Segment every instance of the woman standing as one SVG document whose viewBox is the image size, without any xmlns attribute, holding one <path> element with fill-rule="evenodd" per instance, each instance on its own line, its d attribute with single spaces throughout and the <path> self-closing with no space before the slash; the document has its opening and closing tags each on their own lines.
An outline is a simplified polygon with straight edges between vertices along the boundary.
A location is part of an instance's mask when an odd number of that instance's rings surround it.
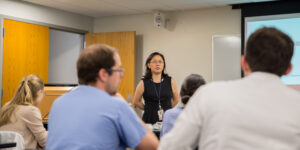
<svg viewBox="0 0 300 150">
<path fill-rule="evenodd" d="M 24 77 L 11 101 L 8 102 L 0 111 L 0 131 L 11 131 L 16 132 L 22 135 L 24 140 L 25 149 L 36 149 L 39 144 L 40 147 L 44 147 L 46 142 L 47 136 L 47 132 L 43 126 L 40 110 L 37 107 L 45 95 L 44 88 L 44 84 L 40 77 L 32 74 Z"/>
<path fill-rule="evenodd" d="M 146 68 L 145 73 L 142 79 L 137 86 L 136 91 L 134 97 L 134 102 L 136 106 L 144 111 L 142 119 L 145 123 L 149 123 L 153 124 L 157 122 L 162 119 L 163 112 L 175 106 L 178 102 L 178 94 L 177 90 L 176 85 L 173 79 L 165 73 L 165 68 L 166 66 L 164 56 L 157 52 L 153 52 L 147 59 L 145 65 Z M 145 103 L 144 105 L 141 101 L 142 96 L 144 99 Z"/>
</svg>

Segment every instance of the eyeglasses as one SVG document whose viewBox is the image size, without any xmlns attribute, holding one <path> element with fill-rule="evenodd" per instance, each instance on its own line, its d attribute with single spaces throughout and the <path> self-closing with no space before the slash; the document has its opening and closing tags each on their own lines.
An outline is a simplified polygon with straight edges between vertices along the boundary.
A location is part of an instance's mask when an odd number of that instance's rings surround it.
<svg viewBox="0 0 300 150">
<path fill-rule="evenodd" d="M 156 64 L 163 64 L 165 62 L 161 61 L 152 61 L 149 63 Z"/>
<path fill-rule="evenodd" d="M 106 71 L 109 72 L 117 72 L 124 73 L 125 70 L 121 68 L 119 69 L 115 69 L 107 68 Z"/>
</svg>

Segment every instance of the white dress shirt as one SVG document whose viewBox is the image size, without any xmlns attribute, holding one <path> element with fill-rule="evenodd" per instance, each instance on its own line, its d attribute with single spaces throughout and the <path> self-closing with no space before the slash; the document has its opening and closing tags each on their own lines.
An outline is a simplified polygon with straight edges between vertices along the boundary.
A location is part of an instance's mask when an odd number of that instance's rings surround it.
<svg viewBox="0 0 300 150">
<path fill-rule="evenodd" d="M 193 150 L 197 145 L 200 150 L 274 150 L 278 149 L 283 150 L 300 150 L 300 92 L 288 87 L 281 82 L 279 77 L 273 74 L 260 72 L 255 72 L 244 78 L 237 80 L 225 82 L 215 82 L 202 87 L 196 91 L 183 111 L 176 121 L 173 129 L 161 139 L 159 150 Z"/>
</svg>

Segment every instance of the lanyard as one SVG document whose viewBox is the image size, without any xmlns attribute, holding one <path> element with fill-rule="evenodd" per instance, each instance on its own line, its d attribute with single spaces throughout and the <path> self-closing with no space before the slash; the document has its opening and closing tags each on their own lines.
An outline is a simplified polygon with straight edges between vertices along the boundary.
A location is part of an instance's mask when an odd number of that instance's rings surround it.
<svg viewBox="0 0 300 150">
<path fill-rule="evenodd" d="M 156 95 L 159 101 L 159 106 L 161 110 L 160 98 L 161 94 L 161 84 L 162 80 L 160 81 L 159 90 L 157 90 L 157 89 L 153 81 L 154 80 L 151 80 L 153 84 L 153 86 L 155 90 Z"/>
</svg>

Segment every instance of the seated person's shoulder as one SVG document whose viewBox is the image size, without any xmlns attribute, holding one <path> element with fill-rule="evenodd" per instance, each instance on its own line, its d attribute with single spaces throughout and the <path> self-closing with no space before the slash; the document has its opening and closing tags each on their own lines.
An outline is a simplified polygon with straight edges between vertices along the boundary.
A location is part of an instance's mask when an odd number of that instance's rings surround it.
<svg viewBox="0 0 300 150">
<path fill-rule="evenodd" d="M 114 103 L 119 106 L 122 107 L 126 106 L 127 108 L 129 106 L 127 102 L 123 99 L 119 97 L 112 96 L 111 99 L 113 102 Z"/>
<path fill-rule="evenodd" d="M 179 114 L 182 110 L 183 109 L 179 106 L 175 107 L 166 111 L 164 114 L 164 118 L 165 117 L 177 116 L 177 114 Z"/>
<path fill-rule="evenodd" d="M 168 116 L 172 114 L 174 110 L 174 108 L 167 110 L 164 114 L 164 116 Z"/>
<path fill-rule="evenodd" d="M 18 110 L 19 114 L 22 116 L 28 118 L 26 117 L 37 116 L 35 115 L 39 116 L 40 115 L 40 111 L 37 107 L 30 105 L 23 106 L 23 105 L 19 107 Z"/>
<path fill-rule="evenodd" d="M 21 105 L 19 108 L 20 111 L 25 112 L 39 112 L 39 109 L 37 107 L 30 105 Z"/>
<path fill-rule="evenodd" d="M 201 91 L 206 91 L 206 92 L 210 91 L 214 91 L 218 89 L 225 90 L 226 90 L 226 88 L 233 86 L 234 86 L 235 82 L 236 81 L 215 81 L 217 82 L 212 82 L 202 86 L 196 90 L 199 91 L 201 88 Z"/>
</svg>

